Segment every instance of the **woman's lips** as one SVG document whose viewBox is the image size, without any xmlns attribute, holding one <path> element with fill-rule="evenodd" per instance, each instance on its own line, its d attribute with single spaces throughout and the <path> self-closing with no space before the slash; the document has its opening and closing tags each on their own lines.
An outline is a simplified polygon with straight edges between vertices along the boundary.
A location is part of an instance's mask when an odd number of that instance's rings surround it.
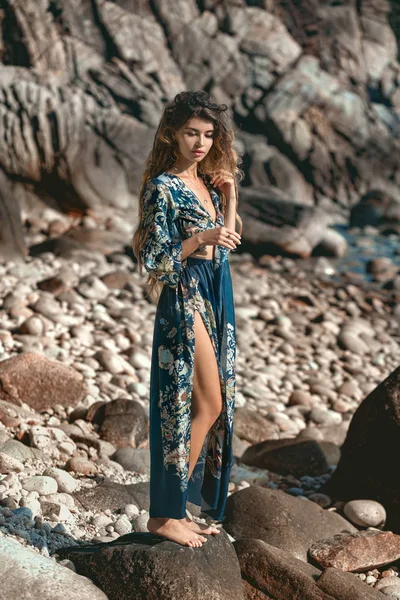
<svg viewBox="0 0 400 600">
<path fill-rule="evenodd" d="M 201 155 L 205 153 L 202 151 L 192 151 L 193 153 L 197 155 Z"/>
</svg>

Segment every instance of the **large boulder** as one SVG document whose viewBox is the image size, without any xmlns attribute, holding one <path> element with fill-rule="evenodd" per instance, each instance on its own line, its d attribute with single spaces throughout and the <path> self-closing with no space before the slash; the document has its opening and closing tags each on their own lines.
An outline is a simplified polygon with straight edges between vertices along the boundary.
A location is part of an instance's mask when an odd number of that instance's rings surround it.
<svg viewBox="0 0 400 600">
<path fill-rule="evenodd" d="M 376 500 L 385 507 L 387 514 L 387 528 L 400 533 L 400 480 L 398 481 L 393 465 L 400 452 L 400 367 L 393 372 L 366 397 L 353 415 L 344 444 L 341 449 L 341 458 L 336 470 L 323 489 L 326 493 L 341 500 L 364 499 Z"/>
<path fill-rule="evenodd" d="M 356 532 L 356 528 L 339 515 L 333 512 L 324 510 L 313 501 L 293 497 L 281 491 L 255 486 L 251 486 L 230 495 L 227 500 L 224 524 L 226 531 L 236 539 L 251 538 L 256 538 L 264 541 L 271 545 L 284 550 L 300 560 L 307 561 L 307 553 L 311 544 L 319 540 L 345 531 Z"/>
<path fill-rule="evenodd" d="M 198 598 L 204 600 L 243 600 L 243 593 L 241 575 L 238 561 L 233 546 L 223 529 L 218 536 L 208 536 L 207 542 L 200 548 L 186 547 L 151 533 L 135 533 L 124 535 L 115 541 L 92 546 L 71 547 L 57 550 L 58 557 L 71 559 L 79 574 L 92 578 L 111 600 L 180 600 L 184 598 Z"/>
<path fill-rule="evenodd" d="M 286 600 L 294 598 L 307 598 L 307 600 L 332 600 L 330 596 L 321 591 L 316 585 L 315 580 L 322 574 L 319 569 L 296 558 L 287 552 L 270 545 L 259 539 L 248 539 L 235 540 L 234 545 L 239 560 L 242 576 L 245 586 L 248 591 L 247 598 L 272 598 L 276 600 Z"/>
</svg>

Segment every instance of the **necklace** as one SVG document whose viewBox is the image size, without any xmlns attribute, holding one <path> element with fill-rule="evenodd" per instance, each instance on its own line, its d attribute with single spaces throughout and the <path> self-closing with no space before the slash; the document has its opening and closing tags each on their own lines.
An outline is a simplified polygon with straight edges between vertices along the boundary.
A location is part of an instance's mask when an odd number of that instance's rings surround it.
<svg viewBox="0 0 400 600">
<path fill-rule="evenodd" d="M 198 177 L 197 180 L 189 179 L 188 178 L 189 184 L 191 181 L 194 186 L 195 186 L 196 190 L 201 190 L 201 200 L 205 202 L 208 206 L 210 203 L 210 199 L 206 196 L 205 198 L 204 195 L 204 187 L 206 190 L 208 194 L 208 190 L 201 177 Z M 197 182 L 197 181 L 202 181 L 202 185 L 199 189 Z M 177 171 L 177 167 L 172 167 L 172 170 Z M 178 176 L 183 180 L 182 177 Z"/>
</svg>

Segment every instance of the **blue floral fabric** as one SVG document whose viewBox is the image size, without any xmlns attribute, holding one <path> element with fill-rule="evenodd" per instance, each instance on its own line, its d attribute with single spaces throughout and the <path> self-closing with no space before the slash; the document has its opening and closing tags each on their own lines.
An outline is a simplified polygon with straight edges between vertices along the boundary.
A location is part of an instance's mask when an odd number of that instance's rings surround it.
<svg viewBox="0 0 400 600">
<path fill-rule="evenodd" d="M 143 196 L 143 220 L 144 244 L 141 250 L 141 257 L 146 271 L 164 284 L 157 306 L 154 325 L 150 387 L 150 517 L 185 518 L 187 500 L 201 507 L 202 511 L 219 521 L 224 513 L 230 473 L 233 462 L 232 443 L 234 408 L 236 385 L 236 333 L 232 282 L 228 259 L 229 249 L 215 245 L 213 260 L 189 256 L 182 261 L 182 242 L 196 232 L 224 224 L 218 193 L 211 185 L 207 177 L 203 176 L 217 212 L 215 222 L 194 193 L 179 177 L 168 173 L 164 173 L 147 182 Z M 195 339 L 194 313 L 197 309 L 210 337 L 215 352 L 223 401 L 223 410 L 207 434 L 202 451 L 191 476 L 188 481 L 191 429 L 191 399 L 193 384 Z"/>
</svg>

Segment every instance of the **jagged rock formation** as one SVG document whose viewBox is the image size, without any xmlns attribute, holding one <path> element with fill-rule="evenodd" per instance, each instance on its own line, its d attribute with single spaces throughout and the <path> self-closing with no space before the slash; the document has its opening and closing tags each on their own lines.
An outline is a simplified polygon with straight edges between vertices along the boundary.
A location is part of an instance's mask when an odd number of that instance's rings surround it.
<svg viewBox="0 0 400 600">
<path fill-rule="evenodd" d="M 377 189 L 396 198 L 399 193 L 400 70 L 397 41 L 392 28 L 400 19 L 387 0 L 350 0 L 343 2 L 276 0 L 197 0 L 0 0 L 1 29 L 0 46 L 0 167 L 2 174 L 0 201 L 0 251 L 3 256 L 24 253 L 17 205 L 29 206 L 39 198 L 63 211 L 97 210 L 104 205 L 123 209 L 135 203 L 144 158 L 149 150 L 163 104 L 183 89 L 208 89 L 217 100 L 228 104 L 237 129 L 239 150 L 243 153 L 246 178 L 242 185 L 264 194 L 266 201 L 283 191 L 294 204 L 324 206 L 337 205 L 346 212 L 363 194 Z"/>
</svg>

